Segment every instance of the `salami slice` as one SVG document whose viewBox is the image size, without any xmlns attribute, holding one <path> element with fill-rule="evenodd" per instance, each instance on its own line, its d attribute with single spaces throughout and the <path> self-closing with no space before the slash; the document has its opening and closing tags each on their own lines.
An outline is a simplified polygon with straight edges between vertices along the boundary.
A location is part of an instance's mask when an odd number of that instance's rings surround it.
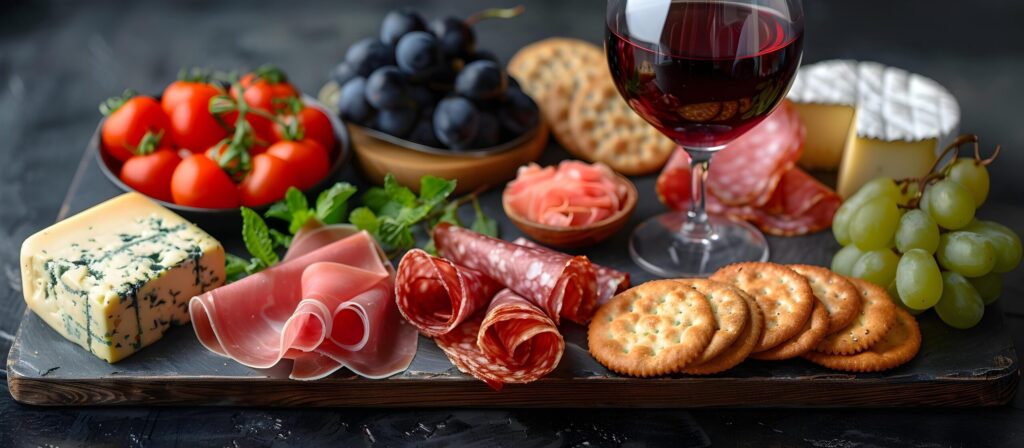
<svg viewBox="0 0 1024 448">
<path fill-rule="evenodd" d="M 593 264 L 595 274 L 597 282 L 597 306 L 603 305 L 615 295 L 630 288 L 630 277 L 629 273 L 616 270 L 601 265 Z M 513 241 L 514 244 L 529 247 L 546 251 L 563 256 L 568 260 L 570 256 L 545 247 L 525 238 L 521 237 Z"/>
<path fill-rule="evenodd" d="M 796 110 L 787 102 L 783 102 L 776 110 L 750 131 L 730 143 L 713 158 L 708 177 L 708 192 L 726 205 L 739 206 L 761 206 L 768 202 L 783 175 L 794 167 L 802 152 L 805 132 Z"/>
<path fill-rule="evenodd" d="M 458 369 L 483 381 L 495 390 L 499 390 L 507 383 L 529 383 L 545 376 L 557 367 L 564 351 L 564 341 L 553 320 L 534 304 L 506 288 L 497 294 L 486 311 L 478 313 L 451 332 L 436 338 L 436 342 Z"/>
<path fill-rule="evenodd" d="M 423 334 L 432 337 L 448 333 L 477 311 L 483 309 L 502 287 L 493 280 L 476 270 L 456 265 L 449 260 L 432 256 L 420 249 L 413 249 L 405 254 L 399 264 L 396 281 L 396 300 L 398 308 L 403 316 Z"/>
<path fill-rule="evenodd" d="M 593 265 L 585 256 L 567 257 L 563 254 L 518 245 L 483 235 L 461 227 L 441 223 L 436 226 L 433 235 L 435 244 L 441 255 L 459 265 L 477 270 L 534 303 L 546 312 L 557 325 L 561 316 L 578 323 L 587 323 L 595 310 L 597 301 L 597 283 Z"/>
</svg>

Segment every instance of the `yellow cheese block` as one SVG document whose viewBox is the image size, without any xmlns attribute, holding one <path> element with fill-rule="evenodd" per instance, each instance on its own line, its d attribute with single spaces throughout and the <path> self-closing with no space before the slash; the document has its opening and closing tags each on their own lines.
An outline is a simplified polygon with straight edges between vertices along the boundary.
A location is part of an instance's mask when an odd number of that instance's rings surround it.
<svg viewBox="0 0 1024 448">
<path fill-rule="evenodd" d="M 895 179 L 925 176 L 935 160 L 936 139 L 930 139 L 913 142 L 895 141 L 887 141 L 856 136 L 850 140 L 844 151 L 838 174 L 837 193 L 844 198 L 850 197 L 867 182 L 877 177 L 889 177 Z"/>
<path fill-rule="evenodd" d="M 837 170 L 839 166 L 848 141 L 852 138 L 856 138 L 855 125 L 855 107 L 847 105 L 837 105 L 806 103 L 794 103 L 795 108 L 800 116 L 805 127 L 806 133 L 804 148 L 799 164 L 805 168 L 812 170 Z"/>
<path fill-rule="evenodd" d="M 224 284 L 225 256 L 222 245 L 203 230 L 138 193 L 126 193 L 62 221 L 26 239 L 21 248 L 21 266 L 24 297 L 30 309 L 61 335 L 110 363 L 116 362 L 157 341 L 171 325 L 189 323 L 188 304 L 191 297 Z"/>
</svg>

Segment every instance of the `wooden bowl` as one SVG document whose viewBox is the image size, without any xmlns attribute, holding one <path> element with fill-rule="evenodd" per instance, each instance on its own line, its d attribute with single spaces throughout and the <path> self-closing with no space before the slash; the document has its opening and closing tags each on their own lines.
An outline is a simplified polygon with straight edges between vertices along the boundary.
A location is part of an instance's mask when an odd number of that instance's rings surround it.
<svg viewBox="0 0 1024 448">
<path fill-rule="evenodd" d="M 537 159 L 546 147 L 548 139 L 548 129 L 541 119 L 536 128 L 513 140 L 494 147 L 462 152 L 430 147 L 391 136 L 375 130 L 349 123 L 348 127 L 352 137 L 354 155 L 365 176 L 373 183 L 382 184 L 386 174 L 391 173 L 399 183 L 418 192 L 421 177 L 429 175 L 458 180 L 456 194 L 466 193 L 482 187 L 492 187 L 508 181 L 515 177 L 518 167 Z M 323 86 L 317 96 L 333 112 L 341 90 L 332 80 Z"/>
<path fill-rule="evenodd" d="M 616 181 L 626 186 L 626 196 L 621 209 L 611 216 L 590 225 L 579 227 L 560 227 L 543 224 L 532 221 L 516 213 L 508 203 L 507 196 L 502 194 L 502 204 L 506 214 L 516 227 L 536 241 L 552 247 L 570 249 L 575 248 L 588 247 L 604 241 L 622 229 L 633 213 L 637 205 L 638 193 L 634 184 L 627 178 L 615 172 Z"/>
</svg>

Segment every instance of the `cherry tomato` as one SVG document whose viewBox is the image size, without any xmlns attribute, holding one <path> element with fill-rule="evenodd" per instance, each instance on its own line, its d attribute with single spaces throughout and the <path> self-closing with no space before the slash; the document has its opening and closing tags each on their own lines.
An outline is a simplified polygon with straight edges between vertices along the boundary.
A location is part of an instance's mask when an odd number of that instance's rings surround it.
<svg viewBox="0 0 1024 448">
<path fill-rule="evenodd" d="M 257 154 L 252 159 L 252 168 L 238 187 L 239 195 L 243 206 L 252 207 L 264 205 L 274 202 L 283 198 L 288 188 L 297 184 L 292 166 L 287 162 L 269 154 Z"/>
<path fill-rule="evenodd" d="M 246 74 L 240 79 L 239 83 L 244 90 L 243 98 L 250 107 L 257 108 L 270 112 L 281 112 L 287 110 L 287 103 L 274 101 L 275 99 L 282 100 L 298 96 L 299 92 L 293 85 L 289 83 L 283 71 L 273 67 L 263 67 L 253 72 Z M 236 98 L 238 97 L 238 90 L 232 86 L 231 95 Z"/>
<path fill-rule="evenodd" d="M 172 111 L 177 108 L 178 105 L 187 103 L 192 97 L 204 97 L 207 101 L 220 93 L 219 89 L 212 84 L 205 82 L 200 82 L 185 80 L 178 80 L 168 85 L 163 92 L 161 99 L 161 105 L 165 112 L 168 116 L 172 115 Z"/>
<path fill-rule="evenodd" d="M 197 92 L 192 96 L 177 104 L 169 114 L 172 134 L 174 140 L 180 147 L 185 148 L 193 152 L 200 152 L 214 145 L 221 140 L 228 136 L 228 132 L 209 111 L 209 101 L 212 96 L 206 96 L 208 92 L 201 93 Z"/>
<path fill-rule="evenodd" d="M 294 185 L 301 189 L 306 189 L 315 185 L 327 175 L 330 165 L 328 153 L 320 144 L 309 138 L 298 141 L 283 140 L 274 144 L 267 149 L 266 154 L 273 156 L 288 162 L 296 176 Z"/>
<path fill-rule="evenodd" d="M 304 138 L 313 140 L 320 144 L 331 155 L 335 146 L 335 136 L 334 129 L 328 116 L 318 108 L 310 107 L 303 107 L 298 114 L 291 114 L 283 116 L 282 119 L 289 125 L 297 120 L 299 126 L 303 132 Z M 277 140 L 285 140 L 285 130 L 280 124 L 275 124 L 274 131 Z"/>
<path fill-rule="evenodd" d="M 273 131 L 274 123 L 267 118 L 255 115 L 250 113 L 246 115 L 246 120 L 253 129 L 254 144 L 250 150 L 251 154 L 259 154 L 265 152 L 268 147 L 279 140 Z M 238 117 L 238 112 L 231 112 L 224 115 L 224 121 L 230 126 L 235 127 Z"/>
<path fill-rule="evenodd" d="M 112 156 L 121 161 L 126 161 L 133 156 L 142 139 L 148 134 L 154 135 L 163 132 L 162 140 L 163 146 L 170 146 L 172 139 L 170 132 L 169 120 L 158 102 L 150 96 L 135 96 L 123 101 L 115 99 L 108 100 L 108 109 L 112 109 L 103 124 L 101 131 L 101 145 Z"/>
<path fill-rule="evenodd" d="M 150 197 L 169 202 L 174 201 L 171 192 L 171 182 L 172 176 L 181 159 L 174 149 L 164 147 L 146 155 L 136 155 L 125 162 L 120 171 L 120 178 L 128 185 L 134 189 Z"/>
<path fill-rule="evenodd" d="M 205 208 L 231 208 L 238 207 L 239 201 L 237 188 L 228 175 L 220 167 L 217 163 L 202 154 L 194 154 L 181 162 L 174 171 L 171 181 L 171 193 L 175 203 L 181 205 Z"/>
</svg>

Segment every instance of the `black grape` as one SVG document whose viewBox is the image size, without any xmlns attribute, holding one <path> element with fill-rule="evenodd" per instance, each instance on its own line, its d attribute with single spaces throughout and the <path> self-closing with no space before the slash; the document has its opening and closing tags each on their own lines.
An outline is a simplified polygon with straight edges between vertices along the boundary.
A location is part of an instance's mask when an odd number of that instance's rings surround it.
<svg viewBox="0 0 1024 448">
<path fill-rule="evenodd" d="M 431 147 L 438 148 L 443 147 L 435 135 L 433 127 L 433 119 L 434 109 L 430 108 L 424 110 L 420 113 L 417 121 L 412 130 L 407 138 L 411 141 Z"/>
<path fill-rule="evenodd" d="M 477 50 L 471 55 L 467 58 L 467 62 L 472 62 L 480 60 L 488 60 L 500 64 L 499 58 L 493 53 L 487 50 Z"/>
<path fill-rule="evenodd" d="M 469 63 L 458 75 L 455 82 L 455 92 L 472 100 L 486 100 L 499 97 L 506 92 L 508 84 L 508 76 L 497 63 L 487 60 L 480 60 Z"/>
<path fill-rule="evenodd" d="M 385 66 L 376 70 L 367 78 L 366 85 L 366 98 L 370 105 L 378 109 L 391 109 L 408 105 L 408 100 L 407 96 L 408 86 L 406 79 L 400 70 L 394 66 Z"/>
<path fill-rule="evenodd" d="M 351 64 L 343 61 L 334 67 L 331 72 L 331 77 L 339 87 L 345 84 L 350 80 L 358 76 L 358 74 Z"/>
<path fill-rule="evenodd" d="M 420 111 L 423 111 L 427 109 L 433 109 L 437 101 L 437 99 L 432 91 L 423 85 L 414 85 L 409 87 L 408 95 L 415 108 Z"/>
<path fill-rule="evenodd" d="M 472 54 L 475 49 L 475 34 L 472 28 L 461 19 L 449 16 L 445 18 L 432 21 L 430 25 L 430 29 L 440 42 L 442 51 L 449 57 L 462 57 Z"/>
<path fill-rule="evenodd" d="M 415 31 L 407 34 L 400 39 L 396 48 L 396 61 L 399 68 L 408 75 L 417 78 L 426 78 L 439 69 L 444 60 L 441 53 L 437 39 L 429 33 L 420 31 Z"/>
<path fill-rule="evenodd" d="M 492 147 L 500 143 L 501 137 L 501 127 L 498 119 L 494 113 L 482 111 L 479 114 L 477 134 L 471 146 L 474 148 L 487 148 Z"/>
<path fill-rule="evenodd" d="M 413 11 L 403 10 L 389 12 L 384 18 L 380 30 L 380 40 L 385 44 L 393 47 L 406 34 L 413 31 L 421 31 L 425 30 L 425 25 L 421 16 L 417 13 Z"/>
<path fill-rule="evenodd" d="M 401 138 L 405 138 L 412 129 L 415 124 L 418 115 L 414 109 L 405 107 L 400 107 L 393 109 L 379 111 L 375 119 L 376 129 L 391 135 Z"/>
<path fill-rule="evenodd" d="M 498 119 L 502 128 L 506 130 L 511 136 L 517 137 L 536 127 L 539 121 L 539 110 L 537 105 L 534 100 L 518 88 L 509 88 L 504 99 L 498 111 Z"/>
<path fill-rule="evenodd" d="M 341 88 L 338 104 L 339 116 L 343 119 L 359 124 L 365 124 L 372 114 L 373 110 L 366 100 L 365 94 L 366 88 L 366 79 L 362 77 L 355 77 L 344 84 Z"/>
<path fill-rule="evenodd" d="M 433 116 L 433 125 L 435 134 L 439 141 L 446 146 L 453 149 L 464 149 L 469 147 L 476 137 L 479 123 L 479 112 L 470 100 L 456 96 L 451 96 L 439 101 Z"/>
</svg>

